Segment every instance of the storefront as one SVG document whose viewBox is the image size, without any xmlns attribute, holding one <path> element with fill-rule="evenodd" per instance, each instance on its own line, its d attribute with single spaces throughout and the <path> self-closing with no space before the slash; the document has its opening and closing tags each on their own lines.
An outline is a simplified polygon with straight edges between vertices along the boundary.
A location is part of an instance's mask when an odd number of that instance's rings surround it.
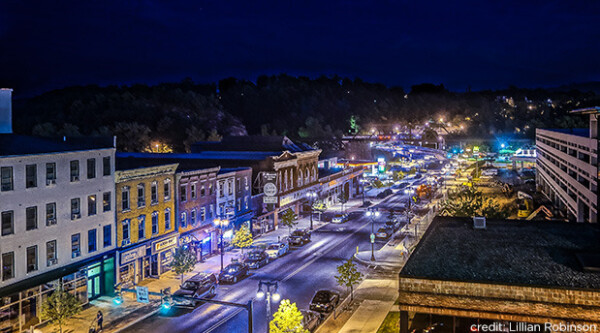
<svg viewBox="0 0 600 333">
<path fill-rule="evenodd" d="M 108 255 L 101 258 L 69 266 L 60 270 L 61 272 L 68 271 L 73 273 L 60 277 L 56 277 L 58 270 L 33 278 L 37 281 L 33 287 L 27 287 L 28 281 L 24 281 L 22 290 L 0 297 L 0 332 L 21 332 L 28 329 L 32 326 L 38 326 L 45 322 L 41 317 L 41 306 L 49 295 L 60 286 L 66 291 L 76 296 L 81 305 L 86 305 L 92 300 L 102 295 L 112 295 L 114 290 L 114 255 Z M 15 289 L 21 289 L 21 286 L 15 286 Z"/>
<path fill-rule="evenodd" d="M 171 234 L 159 238 L 155 240 L 149 240 L 133 248 L 120 252 L 119 256 L 118 283 L 123 286 L 134 285 L 147 278 L 157 278 L 164 273 L 170 270 L 170 263 L 172 262 L 175 249 L 178 243 L 178 235 Z"/>
<path fill-rule="evenodd" d="M 152 242 L 151 255 L 151 263 L 150 272 L 152 277 L 157 277 L 169 271 L 171 262 L 172 262 L 175 250 L 178 244 L 179 236 L 177 234 L 166 236 L 159 240 Z"/>
<path fill-rule="evenodd" d="M 186 248 L 195 253 L 198 261 L 201 261 L 208 256 L 214 252 L 214 242 L 216 245 L 216 240 L 218 235 L 218 231 L 211 225 L 208 225 L 198 229 L 180 235 L 179 240 L 179 246 Z"/>
</svg>

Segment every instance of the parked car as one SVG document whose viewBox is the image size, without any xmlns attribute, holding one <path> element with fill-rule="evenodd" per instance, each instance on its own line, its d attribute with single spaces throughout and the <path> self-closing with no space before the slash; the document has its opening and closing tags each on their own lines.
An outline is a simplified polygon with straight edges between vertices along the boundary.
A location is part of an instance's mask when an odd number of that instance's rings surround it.
<svg viewBox="0 0 600 333">
<path fill-rule="evenodd" d="M 249 266 L 245 263 L 241 263 L 232 263 L 226 266 L 220 274 L 219 277 L 219 282 L 222 283 L 226 282 L 229 283 L 236 283 L 240 280 L 247 276 L 249 272 Z"/>
<path fill-rule="evenodd" d="M 377 239 L 386 239 L 390 237 L 391 236 L 391 232 L 387 228 L 383 227 L 381 228 L 379 228 L 376 233 L 375 236 Z"/>
<path fill-rule="evenodd" d="M 246 260 L 246 264 L 248 265 L 250 269 L 257 269 L 269 263 L 269 257 L 265 250 L 261 250 L 257 249 L 250 252 Z"/>
<path fill-rule="evenodd" d="M 335 214 L 333 218 L 332 219 L 332 223 L 344 223 L 348 221 L 348 215 L 346 214 Z"/>
<path fill-rule="evenodd" d="M 176 292 L 172 294 L 173 298 L 173 304 L 176 306 L 197 306 L 198 301 L 188 298 L 190 297 L 201 298 L 212 297 L 216 295 L 217 283 L 217 278 L 215 274 L 202 272 L 197 274 L 184 282 Z"/>
<path fill-rule="evenodd" d="M 314 311 L 308 310 L 301 310 L 301 312 L 303 316 L 302 324 L 305 329 L 306 329 L 310 332 L 314 332 L 317 328 L 318 326 L 321 322 L 321 318 L 320 314 Z"/>
<path fill-rule="evenodd" d="M 311 236 L 310 231 L 306 230 L 298 229 L 294 230 L 291 235 L 288 239 L 289 239 L 289 244 L 293 246 L 301 246 L 309 242 L 310 242 Z"/>
<path fill-rule="evenodd" d="M 272 259 L 278 258 L 288 253 L 289 251 L 289 245 L 285 243 L 281 242 L 279 243 L 273 243 L 268 245 L 266 249 L 266 252 L 270 258 L 274 258 Z"/>
<path fill-rule="evenodd" d="M 392 230 L 393 232 L 397 231 L 400 227 L 400 223 L 399 223 L 396 221 L 388 221 L 386 222 L 385 223 L 385 227 L 388 229 Z"/>
<path fill-rule="evenodd" d="M 337 306 L 340 300 L 340 296 L 339 293 L 329 290 L 318 290 L 314 296 L 309 306 L 310 310 L 323 313 L 328 313 L 334 310 L 335 306 Z"/>
</svg>

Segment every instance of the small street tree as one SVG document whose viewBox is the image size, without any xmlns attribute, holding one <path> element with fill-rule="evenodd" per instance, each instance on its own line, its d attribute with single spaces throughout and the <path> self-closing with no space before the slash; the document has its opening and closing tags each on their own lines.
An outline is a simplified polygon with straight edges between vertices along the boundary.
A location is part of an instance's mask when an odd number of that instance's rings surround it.
<svg viewBox="0 0 600 333">
<path fill-rule="evenodd" d="M 291 303 L 289 300 L 285 299 L 281 301 L 278 311 L 273 314 L 273 318 L 269 324 L 271 333 L 308 333 L 309 331 L 303 327 L 302 321 L 303 317 L 302 313 L 297 309 L 296 303 Z"/>
<path fill-rule="evenodd" d="M 351 301 L 353 301 L 353 287 L 363 278 L 363 274 L 357 270 L 356 266 L 353 262 L 351 258 L 345 262 L 341 265 L 337 267 L 338 275 L 334 276 L 338 284 L 339 285 L 350 289 L 351 297 Z"/>
<path fill-rule="evenodd" d="M 290 235 L 291 233 L 293 228 L 298 224 L 297 220 L 297 216 L 291 208 L 289 208 L 281 215 L 281 219 L 280 222 L 282 226 L 290 228 L 289 229 Z"/>
<path fill-rule="evenodd" d="M 78 299 L 73 295 L 63 290 L 60 286 L 50 295 L 42 305 L 42 317 L 58 325 L 60 333 L 63 333 L 62 327 L 66 320 L 80 312 L 81 308 L 81 305 Z"/>
<path fill-rule="evenodd" d="M 231 244 L 236 247 L 241 249 L 243 256 L 244 250 L 244 249 L 249 247 L 252 246 L 253 242 L 253 238 L 252 234 L 250 230 L 246 224 L 244 224 L 240 229 L 236 231 L 232 239 Z"/>
<path fill-rule="evenodd" d="M 189 272 L 193 271 L 194 267 L 196 263 L 196 256 L 190 251 L 186 249 L 181 248 L 177 248 L 170 266 L 173 270 L 176 275 L 180 275 L 181 283 L 183 283 L 184 275 Z"/>
</svg>

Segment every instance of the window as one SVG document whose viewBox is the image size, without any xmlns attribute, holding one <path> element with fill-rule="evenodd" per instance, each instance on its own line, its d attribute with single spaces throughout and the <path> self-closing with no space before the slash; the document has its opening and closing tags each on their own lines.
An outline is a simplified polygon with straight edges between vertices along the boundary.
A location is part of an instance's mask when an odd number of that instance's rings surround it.
<svg viewBox="0 0 600 333">
<path fill-rule="evenodd" d="M 104 192 L 103 195 L 103 212 L 107 212 L 111 210 L 111 192 Z"/>
<path fill-rule="evenodd" d="M 37 246 L 31 246 L 26 249 L 26 255 L 27 273 L 35 271 L 38 269 L 37 260 Z"/>
<path fill-rule="evenodd" d="M 181 213 L 180 222 L 180 226 L 181 228 L 185 228 L 187 225 L 187 216 L 185 212 L 183 212 Z"/>
<path fill-rule="evenodd" d="M 26 229 L 27 231 L 37 229 L 37 206 L 33 206 L 35 207 L 30 207 L 26 208 Z"/>
<path fill-rule="evenodd" d="M 48 267 L 57 264 L 57 255 L 56 240 L 51 240 L 53 241 L 48 241 L 46 244 L 46 251 L 47 265 Z"/>
<path fill-rule="evenodd" d="M 237 208 L 238 212 L 241 211 L 241 198 L 238 198 L 237 201 Z"/>
<path fill-rule="evenodd" d="M 55 225 L 57 224 L 56 213 L 56 203 L 50 203 L 46 204 L 46 225 L 48 226 Z"/>
<path fill-rule="evenodd" d="M 152 233 L 153 235 L 158 234 L 159 230 L 158 225 L 158 211 L 157 213 L 156 211 L 152 213 Z"/>
<path fill-rule="evenodd" d="M 192 211 L 191 209 L 190 216 L 190 224 L 192 225 L 196 225 L 196 211 L 194 208 Z"/>
<path fill-rule="evenodd" d="M 79 165 L 79 161 L 77 160 L 72 160 L 74 161 L 70 161 L 70 181 L 72 182 L 79 181 L 80 173 Z"/>
<path fill-rule="evenodd" d="M 111 175 L 111 162 L 110 157 L 103 157 L 103 176 L 107 176 Z"/>
<path fill-rule="evenodd" d="M 144 184 L 138 184 L 137 189 L 137 196 L 138 194 L 137 201 L 137 207 L 140 208 L 145 207 L 145 188 Z"/>
<path fill-rule="evenodd" d="M 233 185 L 234 187 L 234 181 L 232 180 L 231 179 L 228 183 L 228 194 L 231 195 L 233 194 L 233 189 L 234 191 Z"/>
<path fill-rule="evenodd" d="M 91 159 L 87 159 L 87 177 L 88 179 L 92 179 L 96 177 L 96 160 L 93 158 L 89 158 Z"/>
<path fill-rule="evenodd" d="M 223 197 L 224 195 L 224 182 L 218 182 L 218 193 L 219 197 Z"/>
<path fill-rule="evenodd" d="M 80 199 L 78 198 L 73 198 L 75 199 L 71 199 L 71 219 L 73 220 L 78 219 L 81 217 L 80 206 Z"/>
<path fill-rule="evenodd" d="M 192 183 L 191 186 L 190 191 L 191 199 L 195 199 L 197 194 L 196 191 L 197 188 L 196 183 Z"/>
<path fill-rule="evenodd" d="M 204 207 L 202 207 L 200 211 L 200 218 L 202 222 L 206 221 L 206 208 Z"/>
<path fill-rule="evenodd" d="M 108 247 L 112 245 L 112 238 L 111 225 L 105 225 L 103 228 L 103 247 Z"/>
<path fill-rule="evenodd" d="M 248 176 L 245 176 L 244 178 L 245 188 L 248 189 L 249 183 L 249 181 Z"/>
<path fill-rule="evenodd" d="M 166 201 L 170 200 L 171 189 L 170 186 L 170 180 L 165 180 L 164 187 L 164 200 Z"/>
<path fill-rule="evenodd" d="M 96 215 L 97 212 L 96 195 L 89 195 L 87 199 L 88 205 L 88 216 Z"/>
<path fill-rule="evenodd" d="M 122 232 L 123 242 L 124 244 L 128 244 L 129 243 L 130 235 L 130 221 L 129 219 L 122 221 Z"/>
<path fill-rule="evenodd" d="M 186 187 L 186 185 L 181 185 L 180 188 L 180 200 L 181 202 L 185 202 L 187 198 Z"/>
<path fill-rule="evenodd" d="M 171 213 L 170 209 L 166 209 L 165 212 L 165 230 L 167 230 L 171 229 Z"/>
<path fill-rule="evenodd" d="M 37 187 L 37 165 L 33 164 L 31 165 L 26 165 L 26 188 L 33 188 Z"/>
<path fill-rule="evenodd" d="M 145 239 L 145 215 L 140 215 L 138 218 L 138 239 L 140 240 Z"/>
<path fill-rule="evenodd" d="M 236 180 L 236 191 L 240 191 L 241 189 L 241 180 L 242 179 L 238 178 Z"/>
<path fill-rule="evenodd" d="M 92 229 L 88 230 L 88 253 L 91 253 L 96 251 L 97 249 L 97 236 L 96 229 Z"/>
<path fill-rule="evenodd" d="M 214 214 L 214 205 L 212 204 L 210 205 L 209 218 L 213 218 Z"/>
<path fill-rule="evenodd" d="M 10 252 L 6 253 L 2 253 L 2 280 L 4 281 L 9 279 L 14 278 L 15 274 L 14 273 L 14 252 Z"/>
<path fill-rule="evenodd" d="M 200 195 L 202 197 L 204 197 L 206 194 L 205 186 L 203 185 L 201 186 Z"/>
<path fill-rule="evenodd" d="M 156 181 L 153 181 L 151 185 L 151 204 L 157 204 L 158 202 L 158 185 Z"/>
<path fill-rule="evenodd" d="M 301 187 L 303 184 L 303 174 L 301 169 L 297 172 L 299 172 L 298 177 L 298 187 Z"/>
<path fill-rule="evenodd" d="M 249 208 L 249 196 L 246 196 L 244 199 L 244 206 L 247 211 Z"/>
<path fill-rule="evenodd" d="M 27 273 L 33 272 L 37 271 L 37 245 L 35 245 L 27 248 Z"/>
<path fill-rule="evenodd" d="M 46 163 L 46 185 L 56 184 L 56 163 Z"/>
<path fill-rule="evenodd" d="M 81 256 L 81 252 L 80 235 L 78 232 L 77 234 L 73 234 L 71 238 L 72 244 L 72 258 L 75 258 Z"/>
<path fill-rule="evenodd" d="M 209 190 L 209 195 L 213 195 L 214 193 L 214 189 L 212 184 L 211 182 L 208 186 Z"/>
<path fill-rule="evenodd" d="M 14 212 L 12 211 L 6 211 L 1 213 L 1 235 L 4 236 L 12 234 L 14 234 Z"/>
<path fill-rule="evenodd" d="M 7 191 L 12 191 L 13 189 L 13 168 L 11 167 L 2 167 L 0 168 L 0 172 L 1 184 L 0 189 L 2 192 Z"/>
<path fill-rule="evenodd" d="M 122 194 L 121 192 L 122 199 L 121 197 L 122 209 L 124 211 L 126 211 L 130 209 L 129 191 L 129 187 L 128 186 L 124 186 L 122 189 Z"/>
</svg>

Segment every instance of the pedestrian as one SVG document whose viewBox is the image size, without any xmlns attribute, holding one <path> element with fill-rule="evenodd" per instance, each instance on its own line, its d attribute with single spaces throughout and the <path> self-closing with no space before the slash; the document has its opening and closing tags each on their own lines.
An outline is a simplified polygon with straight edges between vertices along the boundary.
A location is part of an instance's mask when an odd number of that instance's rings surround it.
<svg viewBox="0 0 600 333">
<path fill-rule="evenodd" d="M 102 330 L 103 330 L 103 315 L 101 311 L 99 310 L 96 317 L 97 321 L 97 326 L 98 332 Z"/>
</svg>

